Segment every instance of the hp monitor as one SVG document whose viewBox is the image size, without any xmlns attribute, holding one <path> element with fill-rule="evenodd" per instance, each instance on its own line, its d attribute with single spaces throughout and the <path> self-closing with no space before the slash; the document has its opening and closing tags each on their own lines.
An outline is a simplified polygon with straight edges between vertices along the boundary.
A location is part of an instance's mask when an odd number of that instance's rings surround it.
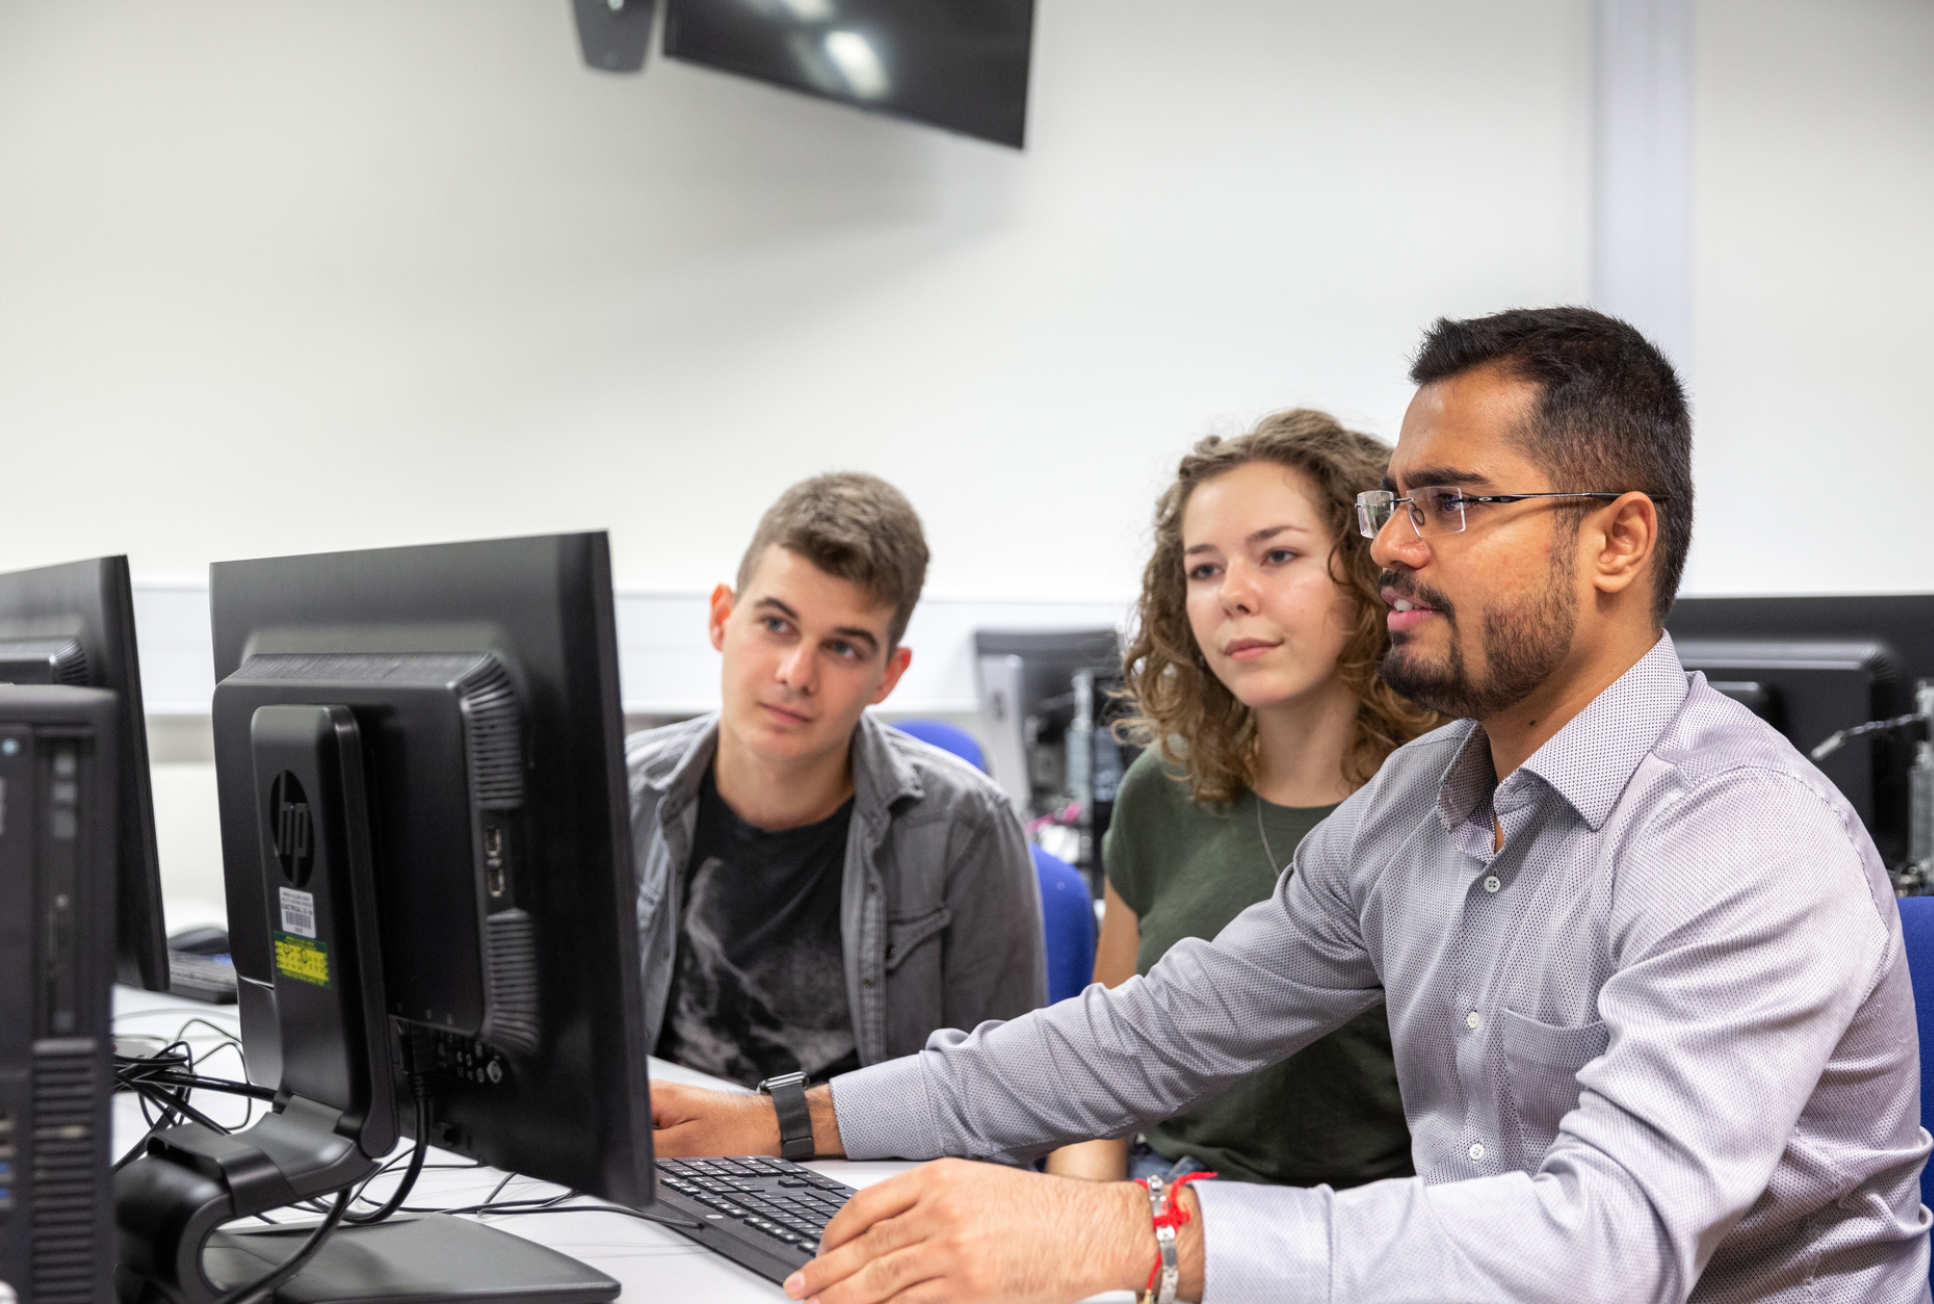
<svg viewBox="0 0 1934 1304">
<path fill-rule="evenodd" d="M 651 1201 L 650 1121 L 608 547 L 596 533 L 220 563 L 210 573 L 216 684 L 213 723 L 229 925 L 250 1078 L 276 1090 L 276 1109 L 252 1130 L 227 1138 L 187 1125 L 162 1131 L 117 1183 L 124 1299 L 199 1300 L 252 1280 L 265 1264 L 286 1263 L 298 1298 L 421 1297 L 428 1264 L 437 1297 L 609 1298 L 616 1283 L 526 1240 L 469 1222 L 437 1217 L 311 1232 L 306 1263 L 288 1234 L 211 1233 L 220 1222 L 304 1197 L 335 1195 L 341 1222 L 349 1185 L 368 1175 L 402 1135 L 629 1205 Z"/>
</svg>

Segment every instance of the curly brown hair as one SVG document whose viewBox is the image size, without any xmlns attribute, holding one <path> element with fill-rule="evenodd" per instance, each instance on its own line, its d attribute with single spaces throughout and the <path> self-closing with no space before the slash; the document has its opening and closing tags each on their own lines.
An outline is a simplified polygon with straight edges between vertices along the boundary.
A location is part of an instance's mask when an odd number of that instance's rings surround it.
<svg viewBox="0 0 1934 1304">
<path fill-rule="evenodd" d="M 1329 561 L 1332 578 L 1355 597 L 1355 623 L 1338 662 L 1338 673 L 1358 699 L 1355 737 L 1342 762 L 1343 777 L 1352 788 L 1365 783 L 1395 748 L 1442 723 L 1442 718 L 1397 695 L 1376 673 L 1388 645 L 1384 606 L 1378 590 L 1379 566 L 1370 558 L 1370 542 L 1355 529 L 1354 495 L 1382 483 L 1391 450 L 1376 438 L 1348 430 L 1325 412 L 1295 408 L 1267 415 L 1247 434 L 1228 439 L 1211 436 L 1201 440 L 1179 463 L 1176 479 L 1157 501 L 1154 519 L 1155 547 L 1145 569 L 1134 632 L 1124 652 L 1124 678 L 1132 712 L 1116 726 L 1120 736 L 1139 745 L 1157 747 L 1164 759 L 1181 767 L 1196 802 L 1229 803 L 1254 784 L 1259 760 L 1255 715 L 1212 673 L 1195 640 L 1187 614 L 1182 515 L 1196 486 L 1249 462 L 1270 462 L 1304 473 L 1315 485 L 1335 542 Z"/>
</svg>

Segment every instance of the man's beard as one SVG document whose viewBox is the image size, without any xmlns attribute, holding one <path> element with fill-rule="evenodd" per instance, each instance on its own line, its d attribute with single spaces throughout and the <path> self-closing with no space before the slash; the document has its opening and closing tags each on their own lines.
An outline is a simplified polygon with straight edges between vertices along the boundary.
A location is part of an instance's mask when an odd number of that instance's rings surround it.
<svg viewBox="0 0 1934 1304">
<path fill-rule="evenodd" d="M 1576 596 L 1568 582 L 1573 568 L 1568 558 L 1556 557 L 1545 592 L 1527 606 L 1513 610 L 1485 609 L 1480 622 L 1486 670 L 1481 680 L 1473 678 L 1458 639 L 1455 612 L 1437 595 L 1388 572 L 1380 582 L 1403 593 L 1412 589 L 1420 599 L 1442 611 L 1450 633 L 1447 665 L 1429 665 L 1417 650 L 1395 639 L 1380 664 L 1378 675 L 1398 693 L 1431 710 L 1451 717 L 1484 719 L 1516 705 L 1547 680 L 1569 653 L 1577 618 Z"/>
</svg>

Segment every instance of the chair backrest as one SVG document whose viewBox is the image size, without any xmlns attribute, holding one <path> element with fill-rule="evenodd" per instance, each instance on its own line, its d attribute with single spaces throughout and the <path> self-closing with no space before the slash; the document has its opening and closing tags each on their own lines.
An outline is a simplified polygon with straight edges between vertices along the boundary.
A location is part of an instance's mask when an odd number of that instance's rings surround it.
<svg viewBox="0 0 1934 1304">
<path fill-rule="evenodd" d="M 915 719 L 896 722 L 895 727 L 912 736 L 961 758 L 985 773 L 989 770 L 981 746 L 970 734 L 957 726 L 939 721 Z"/>
<path fill-rule="evenodd" d="M 1036 868 L 1041 896 L 1047 963 L 1048 997 L 1050 1004 L 1076 994 L 1088 986 L 1093 976 L 1096 945 L 1096 925 L 1093 900 L 1085 880 L 1077 870 L 1036 844 L 1029 847 Z"/>
<path fill-rule="evenodd" d="M 1915 1002 L 1921 1069 L 1921 1121 L 1924 1128 L 1934 1131 L 1934 1055 L 1934 896 L 1902 897 L 1898 901 L 1905 950 Z M 1921 1173 L 1922 1203 L 1934 1209 L 1934 1164 Z"/>
<path fill-rule="evenodd" d="M 1096 943 L 1096 928 L 1093 901 L 1086 883 L 1079 871 L 1037 845 L 1030 844 L 1041 898 L 1050 1003 L 1081 992 L 1092 980 Z M 964 730 L 945 722 L 915 719 L 896 722 L 896 728 L 987 771 L 984 753 L 977 741 Z"/>
</svg>

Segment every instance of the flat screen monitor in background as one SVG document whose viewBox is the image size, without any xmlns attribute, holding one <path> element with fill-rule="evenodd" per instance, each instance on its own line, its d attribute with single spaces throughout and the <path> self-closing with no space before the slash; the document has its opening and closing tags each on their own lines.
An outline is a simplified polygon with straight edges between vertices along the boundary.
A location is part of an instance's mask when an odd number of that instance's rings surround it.
<svg viewBox="0 0 1934 1304">
<path fill-rule="evenodd" d="M 664 54 L 870 110 L 920 121 L 1019 149 L 1024 142 L 1034 0 L 668 0 Z"/>
<path fill-rule="evenodd" d="M 1685 598 L 1677 602 L 1667 622 L 1682 661 L 1781 731 L 1804 754 L 1843 729 L 1918 713 L 1917 687 L 1934 679 L 1934 594 L 1858 596 Z M 1934 784 L 1934 755 L 1925 776 L 1917 780 L 1915 767 L 1926 737 L 1924 724 L 1856 736 L 1814 762 L 1842 791 L 1866 825 L 1884 862 L 1908 888 L 1924 884 L 1929 866 L 1912 869 L 1909 862 L 1927 859 L 1927 847 L 1915 847 L 1914 784 Z"/>
<path fill-rule="evenodd" d="M 118 837 L 118 886 L 115 894 L 117 981 L 155 991 L 168 990 L 168 972 L 165 925 L 158 871 L 149 762 L 127 558 L 115 556 L 0 574 L 0 683 L 53 684 L 104 689 L 116 694 Z"/>
<path fill-rule="evenodd" d="M 267 1199 L 335 1195 L 340 1204 L 404 1133 L 513 1171 L 635 1206 L 653 1199 L 649 1104 L 608 545 L 601 532 L 232 562 L 210 569 L 215 677 L 213 728 L 230 934 L 250 1079 L 277 1090 L 277 1112 L 234 1138 L 174 1127 L 118 1176 L 124 1288 L 141 1276 L 174 1299 L 198 1296 L 202 1245 L 223 1289 L 254 1281 L 264 1261 L 288 1259 L 300 1238 L 272 1228 L 207 1235 L 210 1227 Z M 456 1218 L 433 1217 L 327 1231 L 291 1287 L 301 1298 L 369 1298 L 377 1285 L 421 1289 L 428 1264 L 437 1298 L 575 1299 L 616 1294 L 610 1279 L 519 1237 Z M 231 1158 L 236 1146 L 253 1147 L 274 1183 L 214 1178 L 249 1168 Z"/>
<path fill-rule="evenodd" d="M 974 635 L 981 732 L 987 744 L 993 774 L 1045 848 L 1082 869 L 1099 896 L 1100 882 L 1098 847 L 1110 821 L 1118 784 L 1133 753 L 1114 739 L 1109 726 L 1120 713 L 1121 668 L 1118 632 L 1110 626 L 1055 630 L 976 630 Z"/>
</svg>

